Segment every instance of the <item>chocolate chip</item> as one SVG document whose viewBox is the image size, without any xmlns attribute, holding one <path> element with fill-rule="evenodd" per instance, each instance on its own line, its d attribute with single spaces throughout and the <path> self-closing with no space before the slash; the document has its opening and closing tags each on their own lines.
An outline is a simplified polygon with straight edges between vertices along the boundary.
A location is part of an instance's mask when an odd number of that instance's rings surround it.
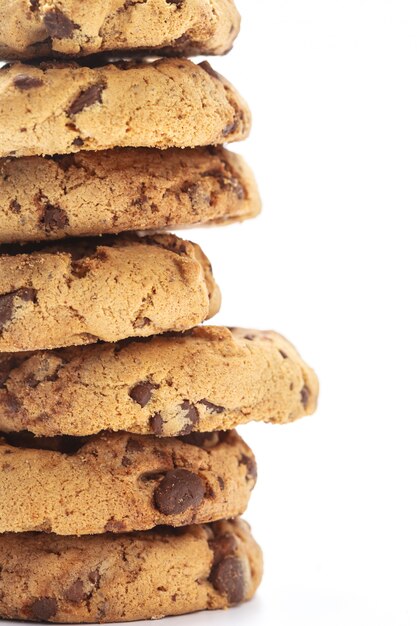
<svg viewBox="0 0 417 626">
<path fill-rule="evenodd" d="M 308 387 L 306 386 L 304 386 L 300 393 L 301 397 L 301 401 L 305 409 L 307 408 L 310 397 L 310 391 Z"/>
<path fill-rule="evenodd" d="M 223 478 L 220 476 L 218 476 L 217 479 L 219 486 L 222 491 L 224 490 L 225 484 Z"/>
<path fill-rule="evenodd" d="M 132 399 L 142 407 L 142 408 L 146 406 L 151 399 L 153 391 L 159 387 L 159 385 L 156 385 L 148 381 L 144 381 L 139 383 L 131 390 L 129 394 Z"/>
<path fill-rule="evenodd" d="M 31 604 L 29 608 L 30 616 L 34 619 L 40 621 L 47 621 L 56 615 L 58 608 L 57 602 L 55 598 L 51 597 L 40 597 Z"/>
<path fill-rule="evenodd" d="M 46 233 L 50 233 L 56 230 L 60 230 L 69 224 L 67 213 L 62 209 L 60 207 L 54 206 L 48 203 L 45 207 L 42 218 L 41 218 L 40 222 L 44 229 Z"/>
<path fill-rule="evenodd" d="M 84 141 L 81 137 L 77 137 L 72 141 L 72 145 L 79 147 L 84 145 Z"/>
<path fill-rule="evenodd" d="M 132 437 L 130 438 L 129 438 L 126 445 L 125 450 L 128 453 L 134 452 L 135 453 L 140 452 L 143 450 L 143 446 L 139 440 Z"/>
<path fill-rule="evenodd" d="M 122 521 L 114 520 L 116 519 L 113 518 L 109 519 L 104 528 L 105 532 L 118 533 L 122 533 L 126 531 L 126 526 L 124 522 Z"/>
<path fill-rule="evenodd" d="M 219 78 L 219 76 L 215 70 L 214 70 L 209 62 L 205 61 L 204 61 L 200 63 L 199 62 L 199 67 L 200 67 L 208 73 L 208 74 L 217 79 Z"/>
<path fill-rule="evenodd" d="M 54 8 L 48 11 L 47 11 L 43 19 L 44 25 L 48 33 L 51 38 L 60 39 L 71 38 L 75 29 L 79 29 L 79 25 L 76 24 L 71 20 L 58 8 Z"/>
<path fill-rule="evenodd" d="M 245 339 L 249 341 L 252 341 L 257 337 L 253 334 L 248 334 L 244 336 L 244 340 Z"/>
<path fill-rule="evenodd" d="M 246 465 L 247 477 L 256 480 L 257 476 L 257 467 L 255 459 L 244 454 L 243 453 L 239 461 L 239 465 Z"/>
<path fill-rule="evenodd" d="M 187 181 L 182 185 L 181 190 L 182 192 L 187 194 L 190 200 L 193 209 L 198 209 L 200 205 L 205 205 L 209 204 L 211 199 L 209 195 L 205 192 L 201 185 Z"/>
<path fill-rule="evenodd" d="M 28 90 L 39 87 L 43 85 L 43 81 L 38 77 L 30 76 L 26 74 L 17 74 L 13 79 L 13 84 L 19 89 L 23 91 Z"/>
<path fill-rule="evenodd" d="M 0 388 L 4 386 L 4 385 L 8 379 L 10 374 L 14 368 L 18 366 L 19 362 L 15 357 L 10 357 L 0 362 Z"/>
<path fill-rule="evenodd" d="M 145 472 L 140 476 L 140 480 L 145 483 L 157 481 L 159 481 L 165 477 L 165 473 L 163 472 Z"/>
<path fill-rule="evenodd" d="M 235 536 L 230 533 L 226 533 L 226 534 L 211 540 L 209 542 L 210 549 L 213 551 L 213 565 L 216 565 L 227 557 L 235 553 L 238 547 L 238 543 Z"/>
<path fill-rule="evenodd" d="M 234 556 L 228 556 L 213 567 L 210 577 L 210 581 L 215 589 L 226 596 L 229 604 L 236 604 L 242 602 L 245 597 L 245 591 L 246 587 L 245 580 L 245 571 L 241 560 Z"/>
<path fill-rule="evenodd" d="M 283 358 L 284 359 L 288 359 L 288 355 L 285 352 L 281 350 L 279 350 L 279 352 Z"/>
<path fill-rule="evenodd" d="M 164 423 L 162 417 L 160 413 L 157 413 L 150 417 L 149 424 L 151 429 L 154 434 L 158 436 L 162 436 L 163 434 L 163 429 Z"/>
<path fill-rule="evenodd" d="M 91 571 L 88 575 L 88 579 L 93 585 L 98 586 L 98 584 L 100 580 L 100 574 L 98 570 L 93 570 L 95 571 Z"/>
<path fill-rule="evenodd" d="M 156 489 L 154 495 L 156 508 L 165 515 L 174 515 L 182 513 L 190 508 L 195 508 L 202 502 L 205 492 L 205 486 L 201 478 L 192 472 L 184 469 L 176 469 L 168 472 L 165 477 Z"/>
<path fill-rule="evenodd" d="M 225 137 L 236 131 L 238 127 L 238 122 L 239 121 L 235 120 L 233 122 L 229 124 L 223 129 L 222 133 Z"/>
<path fill-rule="evenodd" d="M 187 400 L 184 400 L 180 406 L 181 410 L 186 412 L 184 419 L 188 420 L 188 424 L 183 427 L 179 435 L 187 435 L 192 432 L 194 428 L 199 422 L 199 416 L 197 408 Z"/>
<path fill-rule="evenodd" d="M 86 108 L 91 106 L 96 103 L 102 103 L 102 93 L 105 87 L 104 83 L 96 83 L 85 89 L 80 92 L 80 93 L 72 103 L 67 110 L 68 115 L 75 115 L 81 112 Z"/>
<path fill-rule="evenodd" d="M 211 449 L 218 445 L 219 441 L 219 436 L 217 432 L 202 433 L 200 432 L 194 432 L 187 435 L 181 437 L 181 439 L 184 443 L 205 449 Z"/>
<path fill-rule="evenodd" d="M 21 209 L 21 206 L 17 199 L 13 199 L 10 203 L 9 207 L 12 212 L 16 214 L 20 213 Z"/>
<path fill-rule="evenodd" d="M 10 393 L 6 393 L 6 395 L 2 398 L 3 403 L 10 413 L 17 413 L 21 408 L 21 404 L 19 400 L 14 395 Z"/>
<path fill-rule="evenodd" d="M 85 593 L 84 588 L 83 582 L 81 579 L 77 579 L 64 593 L 65 599 L 73 603 L 77 604 L 81 603 L 81 601 L 85 599 L 87 594 Z"/>
<path fill-rule="evenodd" d="M 176 5 L 179 10 L 182 7 L 184 0 L 165 0 L 167 4 L 172 4 Z"/>
<path fill-rule="evenodd" d="M 203 404 L 210 412 L 217 413 L 221 413 L 225 411 L 225 408 L 221 406 L 217 405 L 214 404 L 205 399 L 201 400 L 200 399 L 200 404 Z"/>
<path fill-rule="evenodd" d="M 4 295 L 0 295 L 0 332 L 7 323 L 12 319 L 16 302 L 16 300 L 20 300 L 24 302 L 36 302 L 36 291 L 31 288 L 23 288 Z"/>
</svg>

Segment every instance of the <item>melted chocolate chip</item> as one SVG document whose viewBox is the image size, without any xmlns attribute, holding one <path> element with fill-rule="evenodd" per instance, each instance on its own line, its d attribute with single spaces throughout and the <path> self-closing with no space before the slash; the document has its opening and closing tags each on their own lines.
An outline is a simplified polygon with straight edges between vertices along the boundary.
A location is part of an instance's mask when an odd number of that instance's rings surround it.
<svg viewBox="0 0 417 626">
<path fill-rule="evenodd" d="M 301 397 L 301 401 L 305 409 L 307 408 L 309 402 L 310 396 L 310 391 L 308 387 L 306 386 L 304 386 L 300 393 Z"/>
<path fill-rule="evenodd" d="M 245 571 L 241 560 L 234 556 L 228 556 L 213 567 L 210 577 L 210 581 L 215 589 L 226 596 L 229 604 L 236 604 L 242 602 L 245 597 L 245 591 L 246 587 L 245 578 Z"/>
<path fill-rule="evenodd" d="M 43 215 L 40 222 L 44 229 L 46 233 L 50 233 L 56 230 L 60 230 L 69 224 L 67 213 L 62 209 L 60 207 L 54 206 L 48 203 L 44 209 Z"/>
<path fill-rule="evenodd" d="M 256 480 L 257 476 L 257 467 L 255 459 L 244 454 L 242 454 L 242 455 L 239 462 L 240 465 L 245 465 L 246 467 L 247 474 L 247 478 L 252 478 L 250 479 Z"/>
<path fill-rule="evenodd" d="M 125 450 L 128 453 L 135 453 L 140 452 L 143 450 L 143 446 L 139 440 L 132 437 L 130 437 L 127 442 Z"/>
<path fill-rule="evenodd" d="M 104 83 L 98 83 L 92 85 L 81 92 L 72 103 L 67 110 L 67 113 L 72 116 L 77 114 L 96 103 L 102 103 L 102 93 L 105 87 Z"/>
<path fill-rule="evenodd" d="M 3 398 L 3 403 L 7 410 L 12 413 L 16 413 L 21 409 L 21 405 L 20 401 L 16 398 L 16 396 L 10 393 L 6 393 L 6 394 Z"/>
<path fill-rule="evenodd" d="M 54 8 L 48 11 L 47 11 L 43 19 L 44 25 L 48 33 L 51 38 L 60 39 L 71 38 L 75 29 L 79 29 L 79 25 L 76 24 L 71 20 L 58 8 Z"/>
<path fill-rule="evenodd" d="M 29 610 L 30 616 L 34 619 L 38 621 L 47 621 L 56 615 L 58 609 L 58 605 L 56 599 L 52 597 L 41 597 L 37 599 L 30 605 Z"/>
<path fill-rule="evenodd" d="M 226 534 L 209 541 L 210 548 L 213 552 L 213 565 L 216 565 L 227 557 L 235 553 L 238 547 L 238 543 L 235 536 L 230 533 Z"/>
<path fill-rule="evenodd" d="M 221 413 L 225 411 L 225 408 L 221 406 L 217 405 L 214 404 L 205 399 L 201 400 L 200 399 L 200 404 L 203 404 L 210 412 L 215 413 Z"/>
<path fill-rule="evenodd" d="M 20 300 L 24 302 L 36 302 L 36 291 L 31 288 L 22 288 L 8 294 L 0 295 L 0 332 L 7 323 L 12 319 L 16 302 L 16 301 Z"/>
<path fill-rule="evenodd" d="M 109 519 L 104 528 L 105 532 L 118 533 L 122 533 L 126 531 L 126 526 L 124 522 L 123 521 L 115 520 L 114 518 L 110 518 L 112 519 Z"/>
<path fill-rule="evenodd" d="M 157 413 L 150 417 L 149 424 L 151 429 L 153 433 L 157 436 L 161 436 L 163 435 L 163 431 L 164 423 L 162 417 L 160 413 Z"/>
<path fill-rule="evenodd" d="M 204 61 L 200 63 L 199 62 L 199 67 L 200 67 L 208 73 L 208 74 L 217 79 L 219 78 L 219 76 L 215 70 L 214 70 L 209 62 L 205 61 Z"/>
<path fill-rule="evenodd" d="M 181 437 L 182 441 L 188 444 L 205 449 L 211 449 L 218 445 L 219 441 L 219 436 L 217 432 L 201 433 L 203 432 L 194 432 L 187 435 Z"/>
<path fill-rule="evenodd" d="M 190 508 L 196 508 L 202 502 L 205 492 L 205 486 L 201 478 L 192 472 L 184 469 L 176 469 L 168 472 L 165 477 L 155 490 L 154 498 L 156 508 L 165 515 L 176 515 L 182 513 Z"/>
<path fill-rule="evenodd" d="M 152 383 L 148 381 L 144 381 L 137 384 L 130 392 L 130 397 L 143 408 L 146 406 L 151 399 L 153 391 L 159 387 L 159 386 Z"/>
<path fill-rule="evenodd" d="M 197 408 L 187 400 L 184 400 L 180 406 L 181 410 L 186 412 L 184 419 L 188 421 L 183 428 L 179 434 L 182 435 L 187 435 L 192 432 L 194 428 L 199 422 L 199 416 Z"/>
<path fill-rule="evenodd" d="M 30 76 L 26 74 L 17 74 L 13 79 L 13 84 L 19 89 L 24 91 L 39 87 L 43 85 L 43 81 L 38 77 Z"/>
<path fill-rule="evenodd" d="M 17 199 L 13 199 L 10 203 L 9 207 L 12 212 L 16 214 L 19 214 L 21 210 L 21 206 Z"/>
<path fill-rule="evenodd" d="M 0 388 L 3 387 L 8 379 L 10 374 L 14 368 L 18 366 L 19 362 L 16 358 L 12 356 L 0 362 Z"/>
<path fill-rule="evenodd" d="M 226 137 L 237 130 L 238 126 L 238 122 L 239 121 L 235 120 L 233 122 L 229 124 L 223 129 L 222 134 Z"/>
<path fill-rule="evenodd" d="M 72 603 L 77 604 L 81 603 L 86 597 L 86 592 L 85 594 L 83 582 L 81 579 L 77 579 L 64 593 L 65 599 Z"/>
</svg>

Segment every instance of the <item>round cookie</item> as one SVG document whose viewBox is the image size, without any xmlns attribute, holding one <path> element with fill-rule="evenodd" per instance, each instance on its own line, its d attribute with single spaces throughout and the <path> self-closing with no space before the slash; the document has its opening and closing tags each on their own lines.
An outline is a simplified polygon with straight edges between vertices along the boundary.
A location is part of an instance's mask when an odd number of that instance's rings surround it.
<svg viewBox="0 0 417 626">
<path fill-rule="evenodd" d="M 240 17 L 232 0 L 149 0 L 138 2 L 122 0 L 90 0 L 84 3 L 77 0 L 2 0 L 0 7 L 0 57 L 8 59 L 29 59 L 39 57 L 81 56 L 118 50 L 153 49 L 153 56 L 163 53 L 189 56 L 193 54 L 225 54 L 231 47 L 240 29 Z"/>
<path fill-rule="evenodd" d="M 241 157 L 220 147 L 160 150 L 128 148 L 97 152 L 82 152 L 68 156 L 8 158 L 0 160 L 0 243 L 63 238 L 69 236 L 88 236 L 134 230 L 178 229 L 184 226 L 217 225 L 240 221 L 256 216 L 260 210 L 260 199 L 252 173 Z"/>
<path fill-rule="evenodd" d="M 226 433 L 210 433 L 198 436 L 185 436 L 184 440 L 173 438 L 158 439 L 125 433 L 102 433 L 84 441 L 80 438 L 61 441 L 36 439 L 31 440 L 18 435 L 0 441 L 0 532 L 50 531 L 59 535 L 88 535 L 109 532 L 121 533 L 137 530 L 147 530 L 159 525 L 182 526 L 194 523 L 205 523 L 239 515 L 246 509 L 250 495 L 256 481 L 256 463 L 252 452 L 234 430 Z"/>
<path fill-rule="evenodd" d="M 318 393 L 318 379 L 290 343 L 274 332 L 202 326 L 182 334 L 164 335 L 145 341 L 131 340 L 115 344 L 102 344 L 44 352 L 0 355 L 0 429 L 6 432 L 28 430 L 38 435 L 51 436 L 61 434 L 80 436 L 92 434 L 105 429 L 130 431 L 161 436 L 174 436 L 184 432 L 226 430 L 253 420 L 285 424 L 315 411 Z"/>
<path fill-rule="evenodd" d="M 205 146 L 244 139 L 248 134 L 250 126 L 250 114 L 246 104 L 230 84 L 213 70 L 207 62 L 197 65 L 185 59 L 164 59 L 151 62 L 122 62 L 96 67 L 83 66 L 76 63 L 42 62 L 39 67 L 14 62 L 0 70 L 0 157 L 63 154 L 87 150 L 102 150 L 115 147 L 153 147 L 160 148 Z"/>
<path fill-rule="evenodd" d="M 171 330 L 185 330 L 214 314 L 219 309 L 220 295 L 212 275 L 210 264 L 198 246 L 171 235 L 156 235 L 149 238 L 133 234 L 81 240 L 70 240 L 53 245 L 47 243 L 22 246 L 3 246 L 0 258 L 0 352 L 54 348 L 62 346 L 87 344 L 99 341 L 116 341 L 131 336 L 145 337 Z"/>
<path fill-rule="evenodd" d="M 263 569 L 261 550 L 252 537 L 249 526 L 241 519 L 191 527 L 179 530 L 166 527 L 152 531 L 122 535 L 101 535 L 81 537 L 61 537 L 40 533 L 0 535 L 0 616 L 7 619 L 41 621 L 60 623 L 121 622 L 176 615 L 208 609 L 224 609 L 251 599 L 260 583 Z"/>
</svg>

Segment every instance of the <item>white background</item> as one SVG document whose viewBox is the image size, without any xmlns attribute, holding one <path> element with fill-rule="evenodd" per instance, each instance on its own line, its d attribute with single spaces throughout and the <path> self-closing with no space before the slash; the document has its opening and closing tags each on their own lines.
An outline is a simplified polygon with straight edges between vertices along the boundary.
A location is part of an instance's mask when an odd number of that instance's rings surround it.
<svg viewBox="0 0 417 626">
<path fill-rule="evenodd" d="M 167 619 L 169 626 L 279 625 L 284 626 L 413 626 L 417 624 L 416 581 L 417 383 L 416 229 L 417 191 L 417 3 L 413 0 L 237 0 L 243 17 L 242 33 L 229 57 L 213 60 L 213 66 L 234 82 L 250 103 L 255 118 L 251 140 L 234 148 L 244 154 L 255 169 L 264 199 L 264 215 L 243 225 L 205 231 L 189 231 L 186 235 L 201 243 L 211 258 L 224 297 L 222 309 L 214 323 L 276 329 L 289 337 L 321 377 L 321 401 L 317 414 L 286 427 L 254 424 L 240 430 L 259 458 L 259 480 L 246 516 L 265 552 L 265 579 L 255 601 L 237 610 Z"/>
<path fill-rule="evenodd" d="M 265 552 L 265 578 L 255 603 L 229 613 L 170 619 L 172 626 L 251 624 L 290 626 L 408 626 L 417 624 L 417 523 L 416 504 L 417 462 L 417 277 L 417 3 L 413 0 L 237 0 L 243 19 L 241 35 L 229 57 L 211 62 L 239 88 L 254 112 L 252 139 L 233 148 L 246 156 L 257 176 L 264 202 L 263 216 L 246 224 L 207 231 L 189 231 L 186 235 L 201 243 L 211 258 L 225 300 L 215 323 L 277 329 L 293 341 L 321 378 L 321 400 L 317 414 L 286 427 L 256 424 L 239 429 L 258 457 L 259 480 L 246 516 Z"/>
</svg>

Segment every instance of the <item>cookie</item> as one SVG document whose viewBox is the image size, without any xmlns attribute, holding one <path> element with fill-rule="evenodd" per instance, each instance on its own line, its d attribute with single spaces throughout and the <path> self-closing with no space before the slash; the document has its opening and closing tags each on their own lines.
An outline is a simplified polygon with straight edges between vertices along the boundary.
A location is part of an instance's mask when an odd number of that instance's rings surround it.
<svg viewBox="0 0 417 626">
<path fill-rule="evenodd" d="M 234 430 L 226 433 L 209 433 L 196 439 L 185 436 L 184 440 L 173 438 L 159 439 L 123 433 L 103 433 L 87 439 L 32 439 L 18 435 L 0 440 L 0 532 L 17 532 L 36 531 L 51 532 L 61 535 L 86 535 L 113 532 L 118 533 L 150 529 L 162 524 L 175 527 L 196 523 L 205 523 L 239 515 L 246 509 L 250 495 L 256 481 L 256 463 L 252 452 Z"/>
<path fill-rule="evenodd" d="M 0 351 L 21 351 L 93 343 L 99 340 L 115 341 L 132 336 L 148 336 L 171 330 L 186 330 L 218 311 L 220 296 L 212 276 L 210 264 L 198 246 L 171 235 L 156 235 L 148 238 L 133 234 L 69 241 L 56 244 L 31 244 L 24 246 L 2 246 L 0 258 Z"/>
<path fill-rule="evenodd" d="M 252 420 L 284 424 L 315 411 L 318 393 L 318 383 L 315 374 L 301 358 L 292 345 L 277 333 L 203 326 L 183 334 L 163 335 L 145 341 L 131 340 L 115 344 L 102 344 L 45 352 L 0 355 L 0 429 L 7 432 L 25 430 L 44 436 L 63 434 L 79 436 L 88 435 L 105 429 L 130 431 L 161 436 L 173 436 L 186 432 L 205 432 L 230 429 Z"/>
<path fill-rule="evenodd" d="M 241 157 L 220 147 L 158 150 L 129 148 L 98 152 L 82 152 L 68 156 L 14 158 L 0 160 L 0 243 L 63 238 L 69 236 L 88 236 L 134 230 L 178 229 L 184 226 L 221 225 L 254 217 L 260 212 L 260 199 L 252 173 Z"/>
<path fill-rule="evenodd" d="M 42 533 L 8 534 L 0 535 L 0 616 L 7 619 L 41 621 L 60 623 L 121 622 L 183 614 L 208 609 L 224 609 L 251 599 L 260 583 L 262 575 L 262 553 L 252 536 L 249 527 L 244 521 L 237 519 L 205 525 L 193 525 L 180 530 L 166 527 L 151 531 L 120 535 L 109 534 L 80 537 L 62 537 Z"/>
<path fill-rule="evenodd" d="M 96 67 L 83 66 L 76 63 L 43 63 L 38 67 L 17 63 L 10 64 L 0 70 L 0 157 L 61 154 L 89 150 L 101 150 L 116 147 L 135 147 L 178 148 L 212 145 L 244 139 L 248 135 L 250 124 L 250 113 L 245 103 L 229 83 L 214 71 L 207 62 L 197 65 L 185 59 L 163 59 L 152 62 L 123 62 Z"/>
<path fill-rule="evenodd" d="M 81 56 L 119 50 L 162 49 L 153 51 L 153 56 L 163 53 L 189 56 L 193 54 L 223 54 L 230 49 L 240 29 L 240 17 L 232 0 L 149 0 L 139 2 L 122 0 L 92 0 L 86 3 L 75 0 L 3 0 L 0 6 L 0 57 L 8 59 L 29 59 L 39 57 Z"/>
</svg>

